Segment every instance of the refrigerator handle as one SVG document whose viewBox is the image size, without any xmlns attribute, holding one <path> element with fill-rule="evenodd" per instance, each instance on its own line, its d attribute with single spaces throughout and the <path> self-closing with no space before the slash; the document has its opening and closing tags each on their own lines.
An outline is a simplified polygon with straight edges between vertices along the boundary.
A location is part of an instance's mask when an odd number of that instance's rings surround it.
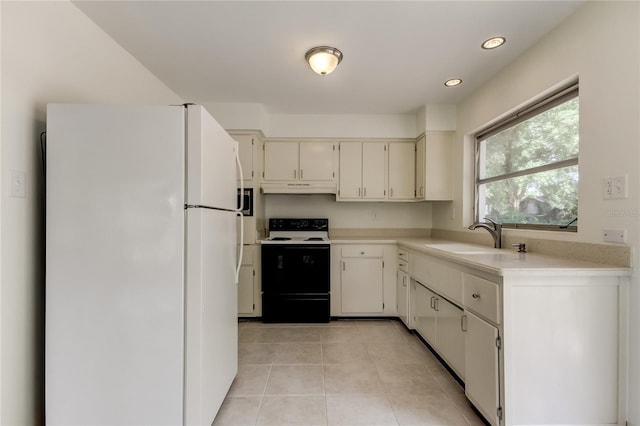
<svg viewBox="0 0 640 426">
<path fill-rule="evenodd" d="M 235 276 L 235 283 L 238 284 L 239 280 L 240 269 L 242 264 L 243 258 L 243 249 L 244 231 L 244 227 L 243 223 L 244 215 L 240 212 L 235 212 L 240 219 L 240 223 L 239 227 L 240 227 L 239 250 L 236 269 Z"/>
<path fill-rule="evenodd" d="M 243 171 L 242 166 L 240 161 L 239 146 L 238 142 L 234 140 L 235 144 L 235 148 L 236 162 L 239 175 L 240 185 L 240 205 L 236 211 L 237 212 L 242 212 L 244 209 L 244 184 Z M 242 238 L 241 241 L 242 243 Z"/>
</svg>

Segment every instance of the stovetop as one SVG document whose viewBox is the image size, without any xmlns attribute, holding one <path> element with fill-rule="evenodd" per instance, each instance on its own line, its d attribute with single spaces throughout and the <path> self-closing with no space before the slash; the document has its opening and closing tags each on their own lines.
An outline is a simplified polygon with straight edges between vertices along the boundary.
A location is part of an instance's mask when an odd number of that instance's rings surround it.
<svg viewBox="0 0 640 426">
<path fill-rule="evenodd" d="M 293 236 L 289 237 L 281 236 L 276 236 L 268 238 L 269 241 L 327 241 L 327 238 L 321 236 L 317 237 L 309 236 Z"/>
<path fill-rule="evenodd" d="M 261 242 L 265 244 L 330 244 L 328 232 L 328 219 L 324 218 L 323 219 L 313 218 L 309 219 L 305 218 L 273 218 L 269 220 L 269 237 Z"/>
</svg>

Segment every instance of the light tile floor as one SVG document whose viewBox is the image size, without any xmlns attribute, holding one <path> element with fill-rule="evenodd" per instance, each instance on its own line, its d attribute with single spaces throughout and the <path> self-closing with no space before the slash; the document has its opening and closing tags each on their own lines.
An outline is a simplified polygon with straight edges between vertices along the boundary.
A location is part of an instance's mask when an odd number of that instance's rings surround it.
<svg viewBox="0 0 640 426">
<path fill-rule="evenodd" d="M 324 324 L 265 324 L 258 322 L 241 322 L 239 328 L 239 372 L 213 424 L 217 426 L 269 425 L 277 426 L 294 425 L 451 425 L 460 426 L 484 424 L 464 396 L 464 391 L 420 340 L 395 320 L 340 320 Z"/>
</svg>

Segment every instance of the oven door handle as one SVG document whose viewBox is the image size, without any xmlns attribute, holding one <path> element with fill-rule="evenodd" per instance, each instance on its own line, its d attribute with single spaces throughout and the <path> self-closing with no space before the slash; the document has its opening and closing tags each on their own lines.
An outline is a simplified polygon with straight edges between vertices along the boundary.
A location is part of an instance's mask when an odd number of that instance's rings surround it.
<svg viewBox="0 0 640 426">
<path fill-rule="evenodd" d="M 242 264 L 243 258 L 243 252 L 244 230 L 244 216 L 242 211 L 235 212 L 240 219 L 239 229 L 240 227 L 240 237 L 238 242 L 239 248 L 238 253 L 237 264 L 235 274 L 235 280 L 236 286 L 239 282 L 239 278 L 240 270 Z"/>
</svg>

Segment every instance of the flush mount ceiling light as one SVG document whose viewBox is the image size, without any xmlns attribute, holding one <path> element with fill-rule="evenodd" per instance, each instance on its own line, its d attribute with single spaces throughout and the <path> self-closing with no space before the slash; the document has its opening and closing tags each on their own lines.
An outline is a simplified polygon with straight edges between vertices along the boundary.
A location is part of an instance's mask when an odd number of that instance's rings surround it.
<svg viewBox="0 0 640 426">
<path fill-rule="evenodd" d="M 457 78 L 453 78 L 446 81 L 445 81 L 444 85 L 448 87 L 453 87 L 461 84 L 462 83 L 462 79 Z"/>
<path fill-rule="evenodd" d="M 481 46 L 482 48 L 487 50 L 494 49 L 502 45 L 506 42 L 506 38 L 499 36 L 497 37 L 493 37 L 483 42 Z"/>
<path fill-rule="evenodd" d="M 343 57 L 341 51 L 336 48 L 327 46 L 319 46 L 311 49 L 305 54 L 305 58 L 314 72 L 321 75 L 326 75 L 334 71 L 337 66 L 341 61 Z"/>
</svg>

